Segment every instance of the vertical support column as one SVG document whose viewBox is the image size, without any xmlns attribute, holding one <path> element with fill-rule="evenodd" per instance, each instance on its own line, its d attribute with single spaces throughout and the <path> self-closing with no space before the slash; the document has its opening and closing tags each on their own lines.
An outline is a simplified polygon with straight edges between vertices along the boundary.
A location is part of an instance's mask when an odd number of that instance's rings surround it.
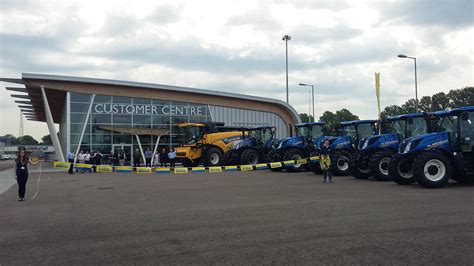
<svg viewBox="0 0 474 266">
<path fill-rule="evenodd" d="M 56 158 L 61 162 L 65 162 L 64 154 L 63 154 L 59 139 L 56 133 L 56 129 L 55 128 L 53 119 L 44 87 L 45 86 L 41 85 L 41 90 L 43 99 L 46 118 L 48 127 L 53 144 L 56 154 Z"/>
<path fill-rule="evenodd" d="M 66 92 L 66 146 L 67 152 L 71 151 L 71 147 L 70 143 L 71 139 L 70 135 L 71 113 L 70 111 L 71 109 L 70 92 Z"/>
<path fill-rule="evenodd" d="M 88 122 L 92 108 L 93 103 L 95 99 L 96 94 L 92 94 L 91 97 L 91 99 L 89 105 L 88 111 L 86 115 L 83 127 L 81 133 L 77 148 L 75 153 L 74 164 L 75 166 L 76 162 L 78 153 L 79 153 L 83 138 Z"/>
<path fill-rule="evenodd" d="M 137 140 L 137 142 L 139 146 L 140 151 L 142 156 L 143 162 L 146 163 L 146 161 L 143 150 L 141 143 L 139 139 L 139 137 L 136 133 L 135 135 Z M 132 154 L 134 154 L 134 152 L 132 149 Z"/>
<path fill-rule="evenodd" d="M 158 136 L 158 138 L 155 145 L 151 161 L 151 165 L 155 164 L 154 163 L 155 155 L 156 154 L 159 143 L 161 136 Z"/>
</svg>

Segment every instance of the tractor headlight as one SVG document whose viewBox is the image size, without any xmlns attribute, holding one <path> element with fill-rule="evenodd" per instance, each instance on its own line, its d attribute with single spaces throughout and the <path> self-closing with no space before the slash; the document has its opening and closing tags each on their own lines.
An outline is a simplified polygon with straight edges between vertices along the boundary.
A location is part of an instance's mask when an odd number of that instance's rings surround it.
<svg viewBox="0 0 474 266">
<path fill-rule="evenodd" d="M 410 151 L 411 147 L 411 142 L 409 142 L 407 146 L 405 148 L 403 153 L 408 153 Z"/>
<path fill-rule="evenodd" d="M 233 149 L 239 149 L 242 145 L 242 141 L 237 141 L 233 143 L 232 148 Z"/>
<path fill-rule="evenodd" d="M 368 145 L 368 141 L 370 140 L 366 139 L 368 140 L 365 140 L 363 144 L 362 149 L 366 149 Z"/>
</svg>

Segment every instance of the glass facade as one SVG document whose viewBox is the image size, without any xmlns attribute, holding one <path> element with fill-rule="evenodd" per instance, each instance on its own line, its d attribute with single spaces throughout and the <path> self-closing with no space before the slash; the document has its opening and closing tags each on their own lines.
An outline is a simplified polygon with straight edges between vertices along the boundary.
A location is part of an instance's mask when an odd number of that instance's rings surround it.
<svg viewBox="0 0 474 266">
<path fill-rule="evenodd" d="M 149 99 L 114 96 L 96 95 L 90 112 L 80 148 L 84 150 L 94 151 L 98 149 L 104 154 L 108 154 L 113 150 L 134 150 L 138 148 L 138 141 L 134 135 L 115 132 L 109 128 L 142 128 L 165 129 L 169 130 L 169 134 L 161 137 L 160 142 L 161 147 L 177 146 L 179 141 L 177 124 L 181 122 L 211 122 L 211 118 L 208 105 L 172 101 L 154 100 Z M 70 92 L 70 150 L 75 152 L 77 148 L 90 105 L 91 95 Z M 149 148 L 153 151 L 158 136 L 148 135 L 140 135 L 139 140 L 144 151 Z"/>
</svg>

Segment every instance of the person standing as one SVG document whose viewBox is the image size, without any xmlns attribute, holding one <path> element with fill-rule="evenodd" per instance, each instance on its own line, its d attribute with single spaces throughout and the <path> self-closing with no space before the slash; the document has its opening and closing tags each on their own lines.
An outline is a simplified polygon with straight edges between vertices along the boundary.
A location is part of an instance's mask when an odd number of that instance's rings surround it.
<svg viewBox="0 0 474 266">
<path fill-rule="evenodd" d="M 139 167 L 140 167 L 140 157 L 141 155 L 139 149 L 137 148 L 134 153 L 133 156 L 134 157 L 133 160 L 134 163 L 133 164 L 134 168 Z"/>
<path fill-rule="evenodd" d="M 320 166 L 323 172 L 323 176 L 324 180 L 323 182 L 328 182 L 333 183 L 332 179 L 331 166 L 330 152 L 329 145 L 329 140 L 325 139 L 327 140 L 324 140 L 320 155 Z"/>
<path fill-rule="evenodd" d="M 171 148 L 171 150 L 168 154 L 168 158 L 170 163 L 170 166 L 172 169 L 175 168 L 175 163 L 176 153 L 175 148 Z"/>
<path fill-rule="evenodd" d="M 74 165 L 74 159 L 75 155 L 70 150 L 67 155 L 68 162 L 70 163 L 69 169 L 68 172 L 69 174 L 73 174 L 75 172 L 73 171 Z"/>
<path fill-rule="evenodd" d="M 122 166 L 124 166 L 125 158 L 126 160 L 125 154 L 123 150 L 122 149 L 118 155 L 119 159 L 119 164 Z"/>
<path fill-rule="evenodd" d="M 145 152 L 146 167 L 151 167 L 151 161 L 153 154 L 151 150 L 149 149 L 151 148 L 147 148 Z"/>
<path fill-rule="evenodd" d="M 86 151 L 85 156 L 85 164 L 86 164 L 90 165 L 91 163 L 91 155 L 89 151 Z M 90 174 L 92 172 L 92 168 L 90 168 L 89 170 Z"/>
<path fill-rule="evenodd" d="M 168 157 L 167 153 L 165 148 L 162 148 L 161 152 L 159 154 L 160 162 L 160 166 L 163 167 L 167 167 Z"/>
<path fill-rule="evenodd" d="M 93 159 L 92 163 L 94 164 L 94 172 L 98 171 L 95 169 L 97 169 L 97 165 L 101 165 L 102 160 L 103 156 L 100 152 L 100 150 L 96 150 L 96 151 L 92 157 L 90 158 L 94 158 Z"/>
<path fill-rule="evenodd" d="M 86 155 L 83 151 L 82 149 L 77 156 L 77 161 L 79 164 L 83 164 L 85 163 Z M 76 172 L 78 172 L 77 168 L 76 167 Z M 81 170 L 81 173 L 83 173 L 83 170 Z"/>
<path fill-rule="evenodd" d="M 28 178 L 28 163 L 35 165 L 41 162 L 41 161 L 34 162 L 29 159 L 26 154 L 26 149 L 23 147 L 19 147 L 17 157 L 15 161 L 14 168 L 14 174 L 18 184 L 18 189 L 19 201 L 24 201 L 26 190 L 26 185 Z"/>
<path fill-rule="evenodd" d="M 120 165 L 119 153 L 113 152 L 112 150 L 113 153 L 112 158 L 113 166 L 117 166 Z"/>
<path fill-rule="evenodd" d="M 154 165 L 155 167 L 159 165 L 160 161 L 160 154 L 158 151 L 156 154 L 155 152 L 154 159 Z"/>
</svg>

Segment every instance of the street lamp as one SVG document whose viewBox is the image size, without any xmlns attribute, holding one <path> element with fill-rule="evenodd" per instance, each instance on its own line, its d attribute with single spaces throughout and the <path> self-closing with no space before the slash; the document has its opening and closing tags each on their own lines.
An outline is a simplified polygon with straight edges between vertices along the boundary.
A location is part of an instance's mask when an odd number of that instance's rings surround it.
<svg viewBox="0 0 474 266">
<path fill-rule="evenodd" d="M 284 35 L 282 38 L 283 41 L 285 41 L 286 47 L 286 101 L 289 105 L 289 98 L 288 81 L 288 41 L 291 40 L 291 36 L 287 35 Z"/>
<path fill-rule="evenodd" d="M 314 86 L 310 84 L 299 83 L 300 86 L 311 86 L 312 90 L 312 110 L 313 122 L 315 121 L 315 117 L 314 104 Z"/>
<path fill-rule="evenodd" d="M 416 61 L 416 57 L 411 57 L 403 54 L 399 54 L 398 57 L 401 58 L 406 58 L 413 59 L 414 61 L 415 77 L 415 93 L 416 101 L 415 106 L 417 112 L 418 110 L 418 105 L 417 88 L 417 72 Z"/>
</svg>

